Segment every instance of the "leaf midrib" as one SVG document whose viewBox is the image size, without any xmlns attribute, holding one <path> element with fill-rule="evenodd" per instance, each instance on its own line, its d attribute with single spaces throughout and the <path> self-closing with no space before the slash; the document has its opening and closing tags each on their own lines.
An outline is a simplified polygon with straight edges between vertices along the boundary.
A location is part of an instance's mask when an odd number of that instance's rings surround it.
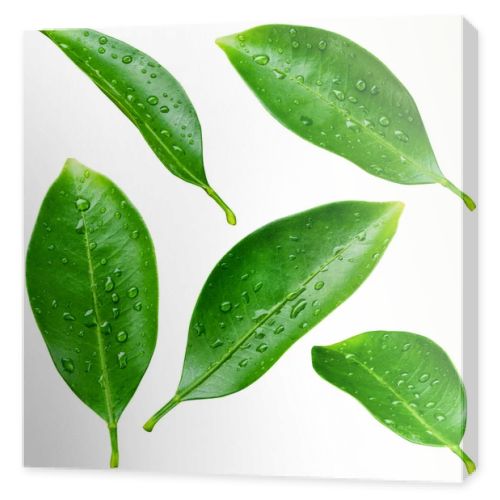
<svg viewBox="0 0 500 500">
<path fill-rule="evenodd" d="M 103 379 L 102 380 L 102 388 L 105 396 L 106 410 L 108 417 L 107 422 L 111 425 L 116 424 L 116 421 L 114 417 L 112 396 L 108 373 L 107 361 L 106 358 L 102 331 L 101 330 L 101 319 L 99 311 L 97 294 L 96 293 L 97 285 L 94 274 L 94 266 L 92 261 L 87 223 L 84 212 L 81 212 L 83 222 L 85 247 L 88 266 L 88 273 L 93 304 L 96 317 L 97 326 L 96 326 L 99 360 Z M 74 188 L 77 188 L 76 183 Z"/>
<path fill-rule="evenodd" d="M 431 425 L 413 408 L 410 405 L 396 390 L 381 377 L 373 371 L 372 371 L 363 363 L 355 357 L 351 360 L 370 375 L 384 388 L 393 394 L 397 399 L 401 401 L 406 410 L 426 429 L 431 431 L 433 436 L 445 446 L 449 448 L 453 448 L 457 446 L 457 444 L 448 442 L 442 435 L 442 434 Z"/>
<path fill-rule="evenodd" d="M 125 114 L 137 125 L 137 119 L 139 119 L 142 126 L 147 129 L 150 134 L 155 138 L 160 145 L 169 155 L 183 172 L 194 181 L 193 184 L 200 186 L 205 189 L 209 186 L 202 181 L 201 181 L 188 170 L 183 163 L 181 163 L 168 146 L 158 135 L 154 129 L 150 127 L 148 123 L 142 120 L 134 111 L 133 107 L 130 106 L 127 100 L 123 98 L 120 94 L 116 92 L 114 88 L 107 79 L 98 72 L 86 61 L 80 58 L 78 54 L 69 47 L 66 52 L 71 53 L 74 58 L 89 69 L 92 74 L 91 78 L 98 87 L 116 103 L 117 103 L 119 97 L 120 104 L 119 108 L 126 112 Z M 105 82 L 107 89 L 103 88 L 98 82 Z"/>
<path fill-rule="evenodd" d="M 208 370 L 203 375 L 196 379 L 183 390 L 178 392 L 176 395 L 180 400 L 198 387 L 229 360 L 238 350 L 255 332 L 261 326 L 284 306 L 289 300 L 287 297 L 291 291 L 287 291 L 284 298 L 277 304 L 261 319 L 257 322 L 254 327 L 237 342 L 231 346 L 227 353 Z M 319 266 L 318 270 L 313 272 L 310 276 L 306 278 L 304 282 L 295 287 L 293 291 L 304 287 L 312 281 L 323 269 L 345 253 L 356 240 L 356 236 L 353 236 L 340 252 L 338 252 L 324 263 Z M 364 230 L 368 232 L 378 222 L 373 222 Z"/>
</svg>

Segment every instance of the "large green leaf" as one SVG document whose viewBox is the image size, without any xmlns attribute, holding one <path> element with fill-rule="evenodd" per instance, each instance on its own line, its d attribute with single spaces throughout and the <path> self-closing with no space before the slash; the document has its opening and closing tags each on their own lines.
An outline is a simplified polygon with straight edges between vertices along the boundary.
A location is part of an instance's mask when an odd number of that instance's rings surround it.
<svg viewBox="0 0 500 500">
<path fill-rule="evenodd" d="M 466 424 L 466 395 L 461 379 L 446 353 L 430 339 L 413 333 L 403 332 L 374 331 L 357 335 L 337 344 L 321 347 L 317 346 L 312 349 L 312 361 L 314 369 L 322 378 L 358 399 L 381 423 L 407 440 L 422 445 L 448 447 L 463 460 L 470 474 L 475 470 L 475 465 L 460 447 Z"/>
<path fill-rule="evenodd" d="M 312 143 L 347 158 L 371 174 L 400 184 L 418 184 L 439 183 L 458 194 L 472 211 L 475 207 L 474 202 L 443 176 L 436 160 L 415 102 L 407 90 L 391 71 L 373 55 L 353 42 L 335 33 L 316 28 L 286 25 L 265 25 L 218 39 L 217 43 L 224 51 L 235 68 L 270 113 L 286 127 Z"/>
<path fill-rule="evenodd" d="M 203 160 L 201 127 L 195 110 L 189 98 L 180 84 L 166 69 L 148 55 L 121 41 L 99 32 L 88 29 L 43 30 L 42 32 L 52 40 L 116 105 L 135 125 L 159 159 L 173 174 L 186 181 L 202 188 L 224 209 L 229 224 L 237 223 L 234 214 L 210 186 L 205 175 Z"/>
<path fill-rule="evenodd" d="M 176 393 L 172 399 L 146 423 L 145 430 L 151 430 L 159 419 L 181 401 L 220 397 L 244 389 L 263 375 L 289 347 L 350 296 L 361 284 L 377 264 L 395 232 L 402 207 L 402 203 L 378 203 L 347 201 L 321 206 L 268 224 L 243 239 L 224 256 L 210 274 L 199 296 L 191 320 L 182 376 Z"/>
<path fill-rule="evenodd" d="M 36 320 L 57 370 L 75 394 L 88 406 L 107 422 L 112 445 L 111 467 L 118 466 L 117 423 L 146 370 L 154 350 L 157 335 L 158 289 L 155 254 L 149 233 L 140 215 L 123 193 L 107 178 L 85 167 L 75 160 L 69 159 L 43 201 L 28 248 L 26 267 L 27 288 L 32 309 Z"/>
</svg>

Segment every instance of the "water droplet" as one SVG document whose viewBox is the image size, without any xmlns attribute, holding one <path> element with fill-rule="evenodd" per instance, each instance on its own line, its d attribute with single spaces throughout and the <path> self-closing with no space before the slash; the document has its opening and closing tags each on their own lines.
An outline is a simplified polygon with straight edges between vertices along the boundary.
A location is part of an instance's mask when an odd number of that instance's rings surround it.
<svg viewBox="0 0 500 500">
<path fill-rule="evenodd" d="M 200 322 L 196 322 L 193 328 L 197 336 L 201 336 L 205 333 L 205 329 L 204 325 Z"/>
<path fill-rule="evenodd" d="M 303 82 L 304 84 L 304 77 L 302 75 L 298 75 L 296 78 L 296 81 L 302 84 Z"/>
<path fill-rule="evenodd" d="M 244 274 L 239 278 L 243 281 L 247 280 L 249 278 L 249 274 L 247 273 Z"/>
<path fill-rule="evenodd" d="M 106 44 L 108 40 L 106 36 L 100 36 L 98 40 L 99 42 L 99 44 L 104 45 Z"/>
<path fill-rule="evenodd" d="M 402 350 L 403 351 L 407 351 L 411 348 L 411 344 L 409 343 L 407 343 L 403 345 Z"/>
<path fill-rule="evenodd" d="M 436 414 L 435 417 L 438 422 L 443 422 L 446 418 L 446 416 L 442 414 Z"/>
<path fill-rule="evenodd" d="M 406 143 L 407 141 L 408 143 L 409 137 L 404 132 L 400 130 L 396 130 L 394 133 L 395 137 L 402 142 Z"/>
<path fill-rule="evenodd" d="M 134 230 L 131 234 L 131 236 L 130 234 L 131 239 L 138 239 L 139 235 L 139 231 L 138 230 Z"/>
<path fill-rule="evenodd" d="M 72 314 L 68 312 L 64 312 L 63 315 L 63 319 L 67 321 L 75 321 L 75 318 Z"/>
<path fill-rule="evenodd" d="M 141 311 L 142 309 L 142 304 L 139 300 L 139 302 L 136 302 L 133 306 L 134 310 L 137 311 Z"/>
<path fill-rule="evenodd" d="M 363 80 L 361 79 L 357 81 L 355 85 L 356 89 L 360 91 L 364 91 L 366 88 L 366 82 Z"/>
<path fill-rule="evenodd" d="M 139 291 L 137 287 L 130 287 L 127 292 L 127 296 L 130 298 L 134 298 L 138 296 Z"/>
<path fill-rule="evenodd" d="M 430 401 L 425 404 L 426 409 L 427 408 L 432 408 L 437 404 L 433 401 Z"/>
<path fill-rule="evenodd" d="M 244 367 L 248 365 L 248 359 L 243 359 L 239 362 L 239 366 L 241 367 Z"/>
<path fill-rule="evenodd" d="M 110 292 L 113 291 L 115 285 L 113 280 L 112 278 L 108 276 L 105 281 L 104 288 L 106 292 Z"/>
<path fill-rule="evenodd" d="M 98 53 L 100 54 L 104 54 L 106 51 L 107 50 L 103 47 L 99 47 L 98 49 Z"/>
<path fill-rule="evenodd" d="M 381 116 L 378 121 L 380 125 L 386 127 L 390 124 L 390 120 L 385 116 Z"/>
<path fill-rule="evenodd" d="M 153 105 L 157 105 L 159 101 L 158 97 L 154 95 L 150 95 L 146 100 L 148 104 Z"/>
<path fill-rule="evenodd" d="M 64 256 L 61 260 L 62 264 L 66 264 L 68 263 L 68 259 L 65 257 Z"/>
<path fill-rule="evenodd" d="M 293 319 L 297 317 L 305 308 L 307 305 L 307 303 L 305 299 L 300 299 L 292 308 L 290 314 L 290 318 Z"/>
<path fill-rule="evenodd" d="M 370 89 L 370 94 L 372 95 L 376 95 L 380 92 L 379 88 L 375 85 L 373 85 Z"/>
<path fill-rule="evenodd" d="M 85 326 L 90 327 L 88 328 L 93 327 L 97 325 L 94 315 L 94 310 L 92 309 L 88 309 L 84 314 L 84 322 Z"/>
<path fill-rule="evenodd" d="M 128 360 L 127 357 L 126 353 L 122 351 L 117 354 L 117 359 L 120 370 L 126 368 Z"/>
<path fill-rule="evenodd" d="M 260 65 L 264 65 L 268 64 L 269 60 L 269 57 L 266 55 L 257 55 L 253 57 L 254 62 Z"/>
<path fill-rule="evenodd" d="M 122 62 L 125 64 L 129 64 L 131 63 L 133 59 L 132 56 L 128 55 L 126 55 L 122 57 Z"/>
<path fill-rule="evenodd" d="M 216 348 L 221 346 L 225 343 L 220 339 L 216 339 L 210 346 L 212 348 Z"/>
<path fill-rule="evenodd" d="M 359 132 L 360 130 L 359 126 L 354 122 L 350 120 L 346 120 L 345 124 L 347 128 L 355 132 Z"/>
<path fill-rule="evenodd" d="M 127 332 L 125 331 L 121 331 L 116 334 L 116 340 L 121 343 L 125 342 L 127 340 L 128 336 Z"/>
<path fill-rule="evenodd" d="M 384 423 L 388 425 L 394 425 L 394 421 L 390 419 L 384 419 Z"/>
<path fill-rule="evenodd" d="M 286 77 L 286 73 L 280 70 L 275 68 L 274 70 L 273 68 L 273 73 L 277 79 L 285 79 Z"/>
<path fill-rule="evenodd" d="M 243 291 L 241 295 L 243 300 L 244 300 L 244 302 L 248 304 L 250 302 L 249 295 L 247 291 Z"/>
<path fill-rule="evenodd" d="M 183 148 L 175 144 L 173 144 L 172 147 L 172 149 L 178 153 L 185 154 L 185 152 Z"/>
<path fill-rule="evenodd" d="M 220 304 L 220 310 L 223 312 L 228 312 L 232 309 L 232 305 L 231 302 L 227 301 L 225 301 Z"/>
<path fill-rule="evenodd" d="M 261 353 L 265 352 L 268 348 L 268 345 L 264 343 L 263 343 L 259 345 L 256 350 Z"/>
<path fill-rule="evenodd" d="M 278 335 L 282 333 L 285 329 L 283 325 L 280 325 L 276 327 L 274 331 L 274 334 Z"/>
<path fill-rule="evenodd" d="M 87 211 L 90 207 L 90 203 L 87 199 L 83 198 L 79 198 L 75 201 L 75 205 L 78 211 Z"/>
<path fill-rule="evenodd" d="M 305 286 L 300 288 L 290 293 L 286 296 L 286 300 L 290 301 L 294 300 L 306 290 Z"/>
<path fill-rule="evenodd" d="M 319 281 L 315 283 L 314 288 L 316 290 L 321 290 L 323 288 L 324 284 L 324 282 L 323 281 Z"/>
<path fill-rule="evenodd" d="M 65 358 L 61 358 L 61 363 L 64 371 L 70 373 L 74 372 L 75 367 L 72 359 L 64 357 Z"/>
<path fill-rule="evenodd" d="M 318 44 L 318 48 L 321 50 L 325 50 L 327 46 L 327 42 L 323 40 L 320 40 Z"/>
<path fill-rule="evenodd" d="M 299 48 L 300 45 L 298 41 L 294 40 L 291 44 L 293 48 Z"/>
<path fill-rule="evenodd" d="M 339 101 L 343 101 L 345 99 L 345 95 L 342 91 L 334 89 L 333 92 L 335 96 Z"/>
<path fill-rule="evenodd" d="M 423 374 L 419 377 L 419 381 L 423 383 L 427 382 L 428 381 L 430 377 L 429 374 L 425 373 Z"/>
<path fill-rule="evenodd" d="M 263 286 L 263 282 L 257 282 L 254 286 L 253 288 L 254 292 L 258 292 L 262 287 Z"/>
<path fill-rule="evenodd" d="M 105 321 L 101 323 L 100 328 L 101 332 L 105 334 L 105 335 L 109 335 L 110 334 L 112 330 L 112 326 L 111 325 L 108 321 Z"/>
<path fill-rule="evenodd" d="M 375 253 L 372 255 L 372 259 L 374 260 L 378 260 L 380 256 L 380 253 Z"/>
<path fill-rule="evenodd" d="M 306 126 L 309 126 L 313 124 L 313 120 L 310 118 L 306 116 L 301 116 L 300 119 L 301 123 Z"/>
<path fill-rule="evenodd" d="M 168 113 L 170 109 L 169 108 L 168 106 L 164 105 L 163 104 L 160 108 L 161 113 Z"/>
<path fill-rule="evenodd" d="M 111 296 L 113 304 L 114 303 L 118 303 L 120 299 L 119 300 L 119 295 L 117 293 L 113 293 Z"/>
<path fill-rule="evenodd" d="M 120 313 L 120 309 L 116 307 L 114 307 L 112 308 L 113 318 L 116 319 L 119 317 Z"/>
</svg>

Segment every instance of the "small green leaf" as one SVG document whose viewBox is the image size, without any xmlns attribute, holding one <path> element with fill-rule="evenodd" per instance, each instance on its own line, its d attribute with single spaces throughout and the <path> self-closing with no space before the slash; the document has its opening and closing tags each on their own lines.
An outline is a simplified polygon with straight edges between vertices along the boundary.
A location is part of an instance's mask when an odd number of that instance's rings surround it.
<svg viewBox="0 0 500 500">
<path fill-rule="evenodd" d="M 354 293 L 375 267 L 395 233 L 403 205 L 399 203 L 378 203 L 347 201 L 322 206 L 272 222 L 247 236 L 228 252 L 215 267 L 209 276 L 199 296 L 191 319 L 182 377 L 176 393 L 172 399 L 145 424 L 144 428 L 150 432 L 158 420 L 181 401 L 221 397 L 242 390 L 257 380 L 301 337 Z"/>
<path fill-rule="evenodd" d="M 69 159 L 43 201 L 28 248 L 26 264 L 26 276 L 29 298 L 35 318 L 56 368 L 73 392 L 88 406 L 107 422 L 112 446 L 111 467 L 118 467 L 117 423 L 146 370 L 154 350 L 157 335 L 158 289 L 155 255 L 150 235 L 140 215 L 127 198 L 109 179 L 87 168 L 75 160 Z"/>
<path fill-rule="evenodd" d="M 204 170 L 201 127 L 195 110 L 188 96 L 178 81 L 163 67 L 151 57 L 126 43 L 99 32 L 88 29 L 71 29 L 67 30 L 47 30 L 41 31 L 59 47 L 136 126 L 160 161 L 176 176 L 205 190 L 223 209 L 230 224 L 236 224 L 236 219 L 233 213 L 208 183 Z"/>
<path fill-rule="evenodd" d="M 373 175 L 401 184 L 420 184 L 439 183 L 460 196 L 471 211 L 475 208 L 474 201 L 443 176 L 436 160 L 417 107 L 409 92 L 389 69 L 373 55 L 350 40 L 335 33 L 316 28 L 287 25 L 265 25 L 216 40 L 240 75 L 269 112 L 283 125 L 310 142 L 346 158 Z"/>
<path fill-rule="evenodd" d="M 322 378 L 353 396 L 365 406 L 376 419 L 393 431 L 411 442 L 423 445 L 448 447 L 462 459 L 469 473 L 475 472 L 475 464 L 460 447 L 466 425 L 466 398 L 464 386 L 453 364 L 442 348 L 428 338 L 413 333 L 399 332 L 374 331 L 357 335 L 337 344 L 312 347 L 312 366 Z"/>
</svg>

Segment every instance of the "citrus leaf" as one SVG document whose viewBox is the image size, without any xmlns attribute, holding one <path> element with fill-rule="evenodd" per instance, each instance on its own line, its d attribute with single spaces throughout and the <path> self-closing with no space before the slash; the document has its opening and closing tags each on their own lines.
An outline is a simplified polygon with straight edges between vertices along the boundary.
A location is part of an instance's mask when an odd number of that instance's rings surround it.
<svg viewBox="0 0 500 500">
<path fill-rule="evenodd" d="M 149 432 L 158 420 L 181 401 L 221 397 L 244 389 L 262 376 L 289 347 L 349 297 L 363 282 L 377 264 L 394 234 L 403 207 L 401 203 L 378 203 L 347 201 L 322 206 L 272 222 L 247 236 L 229 251 L 215 267 L 207 279 L 198 299 L 192 315 L 181 381 L 173 398 L 144 425 Z"/>
<path fill-rule="evenodd" d="M 126 43 L 99 32 L 88 29 L 69 29 L 67 30 L 47 30 L 41 31 L 59 47 L 136 126 L 160 161 L 176 176 L 205 190 L 223 209 L 230 224 L 237 223 L 234 214 L 208 183 L 204 170 L 201 127 L 195 110 L 188 96 L 178 81 L 163 67 L 151 57 Z"/>
<path fill-rule="evenodd" d="M 375 331 L 357 335 L 337 344 L 312 347 L 312 366 L 322 378 L 353 396 L 365 406 L 376 419 L 393 431 L 409 441 L 423 445 L 448 447 L 463 460 L 469 474 L 475 471 L 475 465 L 460 447 L 466 425 L 466 397 L 464 387 L 459 375 L 448 356 L 441 347 L 426 337 L 412 333 L 400 332 Z"/>
<path fill-rule="evenodd" d="M 35 318 L 56 368 L 73 392 L 88 406 L 108 423 L 112 447 L 110 467 L 118 467 L 117 423 L 146 370 L 154 350 L 157 334 L 158 290 L 155 254 L 149 233 L 140 215 L 123 193 L 107 178 L 85 167 L 75 160 L 69 159 L 43 201 L 28 248 L 26 264 L 26 276 L 29 299 Z"/>
<path fill-rule="evenodd" d="M 440 183 L 462 198 L 469 209 L 475 209 L 474 201 L 444 177 L 438 165 L 417 107 L 411 95 L 391 71 L 376 57 L 350 40 L 335 33 L 316 28 L 290 25 L 264 25 L 236 34 L 220 38 L 216 42 L 226 54 L 233 66 L 269 112 L 283 125 L 308 141 L 348 159 L 371 174 L 400 184 L 419 184 Z"/>
</svg>

